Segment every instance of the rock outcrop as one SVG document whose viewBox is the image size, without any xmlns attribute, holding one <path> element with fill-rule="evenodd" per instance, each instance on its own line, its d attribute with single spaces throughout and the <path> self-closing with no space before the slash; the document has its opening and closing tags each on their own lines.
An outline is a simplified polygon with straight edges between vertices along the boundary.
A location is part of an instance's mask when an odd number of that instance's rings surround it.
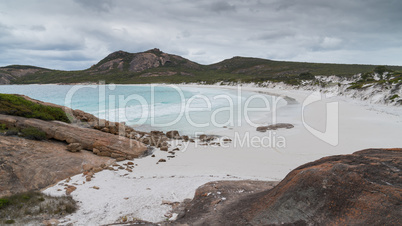
<svg viewBox="0 0 402 226">
<path fill-rule="evenodd" d="M 97 150 L 98 151 L 97 155 L 115 158 L 133 159 L 143 155 L 147 151 L 147 147 L 138 141 L 108 133 L 101 132 L 101 131 L 88 128 L 84 128 L 69 124 L 56 121 L 45 121 L 37 119 L 25 118 L 16 116 L 2 115 L 0 113 L 0 123 L 7 125 L 9 127 L 25 128 L 32 127 L 36 128 L 46 133 L 47 138 L 65 142 L 69 144 L 74 143 L 80 144 L 82 148 L 91 151 Z"/>
<path fill-rule="evenodd" d="M 89 70 L 93 73 L 97 72 L 106 73 L 111 70 L 126 71 L 137 73 L 144 72 L 149 69 L 166 66 L 180 66 L 189 69 L 199 69 L 200 65 L 179 56 L 165 53 L 155 48 L 145 52 L 137 53 L 130 53 L 122 51 L 117 51 L 110 54 L 96 65 L 92 66 Z M 160 74 L 158 73 L 144 73 L 141 77 L 168 76 L 173 75 L 178 73 L 176 72 L 165 72 Z"/>
<path fill-rule="evenodd" d="M 216 187 L 209 185 L 200 187 L 197 191 L 194 199 L 187 206 L 178 220 L 173 224 L 211 225 L 329 225 L 401 225 L 402 213 L 401 209 L 402 201 L 402 149 L 368 149 L 348 155 L 331 156 L 300 166 L 288 174 L 285 179 L 272 189 L 268 187 L 263 191 L 243 196 L 220 209 L 219 205 L 230 200 L 230 197 L 225 200 L 217 201 L 210 195 L 216 193 Z M 215 209 L 211 208 L 215 205 Z"/>
<path fill-rule="evenodd" d="M 78 153 L 73 153 L 66 151 L 66 144 L 61 142 L 41 141 L 34 141 L 18 137 L 0 136 L 0 197 L 28 191 L 41 189 L 74 175 L 84 172 L 86 168 L 98 167 L 104 165 L 114 164 L 115 160 L 94 155 L 90 152 L 82 151 Z"/>
<path fill-rule="evenodd" d="M 169 137 L 161 131 L 151 131 L 150 133 L 138 131 L 135 130 L 131 127 L 125 125 L 125 123 L 112 122 L 102 119 L 100 119 L 93 115 L 80 110 L 74 110 L 70 108 L 54 104 L 33 99 L 27 96 L 22 95 L 18 95 L 34 103 L 43 105 L 47 106 L 56 107 L 62 109 L 69 117 L 71 122 L 75 127 L 88 128 L 98 130 L 102 132 L 120 136 L 128 138 L 135 144 L 139 143 L 140 147 L 141 146 L 149 145 L 150 146 L 159 148 L 164 147 L 164 149 L 168 148 L 167 140 L 172 139 L 182 139 L 186 142 L 190 140 L 188 136 L 180 136 L 177 131 L 169 131 L 174 133 L 174 136 Z M 112 155 L 113 158 L 117 158 L 121 160 L 123 157 L 116 157 L 116 155 Z M 94 153 L 97 154 L 100 149 L 95 148 Z M 124 138 L 120 139 L 125 140 Z"/>
</svg>

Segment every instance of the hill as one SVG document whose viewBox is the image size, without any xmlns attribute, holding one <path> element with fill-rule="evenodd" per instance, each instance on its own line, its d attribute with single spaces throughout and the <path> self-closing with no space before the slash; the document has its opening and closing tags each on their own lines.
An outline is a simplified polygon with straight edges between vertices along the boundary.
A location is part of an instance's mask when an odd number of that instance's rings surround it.
<svg viewBox="0 0 402 226">
<path fill-rule="evenodd" d="M 103 80 L 107 83 L 132 84 L 151 83 L 167 83 L 200 82 L 214 83 L 219 81 L 234 82 L 240 81 L 245 82 L 283 81 L 292 84 L 297 83 L 300 75 L 321 75 L 326 76 L 333 75 L 344 76 L 348 77 L 360 73 L 372 72 L 377 65 L 333 64 L 276 61 L 256 58 L 238 57 L 234 57 L 215 64 L 207 65 L 202 65 L 179 56 L 165 53 L 157 49 L 152 49 L 144 52 L 136 53 L 131 53 L 120 51 L 112 53 L 88 69 L 76 71 L 67 71 L 53 70 L 29 66 L 24 66 L 16 65 L 4 67 L 0 67 L 0 84 L 30 84 L 96 82 Z M 388 70 L 398 71 L 402 71 L 402 66 L 387 66 Z"/>
</svg>

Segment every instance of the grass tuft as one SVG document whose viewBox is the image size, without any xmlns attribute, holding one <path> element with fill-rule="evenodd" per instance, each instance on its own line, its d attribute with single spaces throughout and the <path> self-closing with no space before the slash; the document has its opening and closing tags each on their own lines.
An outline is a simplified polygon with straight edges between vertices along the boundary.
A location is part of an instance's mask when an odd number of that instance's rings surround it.
<svg viewBox="0 0 402 226">
<path fill-rule="evenodd" d="M 29 118 L 34 118 L 49 121 L 56 120 L 69 123 L 70 122 L 65 112 L 60 108 L 42 105 L 27 100 L 22 97 L 16 95 L 8 94 L 0 94 L 0 114 L 4 114 L 8 115 L 19 116 Z"/>
</svg>

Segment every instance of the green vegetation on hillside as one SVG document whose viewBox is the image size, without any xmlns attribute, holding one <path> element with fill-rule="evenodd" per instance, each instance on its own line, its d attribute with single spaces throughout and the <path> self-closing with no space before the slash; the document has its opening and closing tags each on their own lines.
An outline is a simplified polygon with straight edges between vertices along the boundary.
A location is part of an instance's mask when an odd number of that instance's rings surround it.
<svg viewBox="0 0 402 226">
<path fill-rule="evenodd" d="M 39 67 L 27 65 L 10 65 L 2 68 L 9 69 L 33 69 L 46 70 L 50 70 L 48 69 Z"/>
<path fill-rule="evenodd" d="M 259 83 L 267 81 L 280 82 L 284 82 L 290 84 L 299 84 L 301 80 L 309 80 L 318 75 L 325 76 L 335 75 L 345 77 L 349 77 L 356 74 L 374 71 L 381 74 L 385 70 L 402 71 L 402 66 L 384 66 L 349 64 L 337 64 L 296 62 L 276 61 L 264 59 L 245 57 L 234 57 L 215 64 L 207 65 L 201 65 L 179 56 L 164 53 L 158 49 L 153 49 L 140 53 L 131 53 L 120 51 L 112 53 L 88 69 L 79 71 L 41 70 L 21 76 L 14 77 L 11 82 L 15 84 L 37 84 L 60 83 L 77 83 L 106 81 L 106 83 L 127 84 L 162 83 L 191 83 L 204 82 L 208 84 L 219 82 L 250 82 Z M 8 70 L 20 68 L 34 68 L 29 66 L 23 66 L 15 65 L 7 67 L 0 68 L 4 73 L 8 73 Z M 133 69 L 133 65 L 139 66 Z M 136 64 L 132 64 L 134 59 Z"/>
<path fill-rule="evenodd" d="M 69 123 L 69 120 L 65 112 L 60 108 L 42 105 L 27 100 L 20 96 L 9 94 L 0 94 L 0 114 L 4 114 L 24 117 L 29 118 L 35 118 L 49 121 L 56 120 Z"/>
<path fill-rule="evenodd" d="M 2 134 L 8 136 L 20 136 L 28 139 L 35 140 L 46 140 L 47 138 L 46 133 L 43 131 L 37 128 L 33 127 L 22 128 L 10 127 L 4 124 L 0 124 L 0 135 Z"/>
<path fill-rule="evenodd" d="M 196 69 L 188 68 L 181 65 L 173 66 L 163 66 L 145 70 L 141 72 L 134 72 L 115 70 L 108 71 L 107 73 L 94 73 L 89 70 L 77 71 L 51 71 L 33 74 L 22 77 L 12 82 L 17 84 L 48 83 L 64 83 L 97 82 L 103 79 L 106 83 L 127 84 L 166 83 L 187 83 L 198 82 L 215 83 L 220 81 L 229 82 L 248 82 L 281 81 L 292 84 L 296 82 L 300 75 L 322 75 L 326 76 L 335 75 L 347 77 L 360 73 L 364 73 L 373 70 L 376 66 L 368 65 L 323 64 L 313 63 L 283 62 L 258 59 L 237 57 L 220 63 L 206 66 L 201 66 Z M 396 70 L 402 70 L 402 66 L 389 66 L 388 68 Z M 164 72 L 171 72 L 176 73 L 173 75 L 163 75 Z M 146 74 L 161 74 L 158 76 L 143 76 Z"/>
<path fill-rule="evenodd" d="M 348 89 L 360 89 L 364 87 L 368 87 L 375 84 L 382 84 L 386 85 L 397 84 L 402 84 L 402 73 L 397 71 L 394 71 L 388 67 L 384 66 L 379 66 L 374 68 L 371 72 L 367 72 L 362 74 L 360 79 L 353 83 L 351 85 Z M 377 78 L 374 77 L 377 76 Z M 398 97 L 393 98 L 394 99 Z"/>
</svg>

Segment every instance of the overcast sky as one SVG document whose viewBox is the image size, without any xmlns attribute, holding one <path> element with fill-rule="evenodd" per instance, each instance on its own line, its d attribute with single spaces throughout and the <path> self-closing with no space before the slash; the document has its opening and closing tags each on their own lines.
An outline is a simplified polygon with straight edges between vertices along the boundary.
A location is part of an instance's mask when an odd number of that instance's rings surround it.
<svg viewBox="0 0 402 226">
<path fill-rule="evenodd" d="M 86 69 L 114 51 L 142 52 L 152 48 L 158 48 L 165 52 L 179 55 L 199 63 L 206 64 L 214 63 L 235 56 L 249 56 L 277 60 L 315 62 L 402 65 L 402 0 L 241 0 L 231 1 L 209 0 L 190 1 L 178 0 L 19 0 L 0 0 L 0 67 L 12 64 L 34 65 L 48 68 L 69 70 Z"/>
</svg>

